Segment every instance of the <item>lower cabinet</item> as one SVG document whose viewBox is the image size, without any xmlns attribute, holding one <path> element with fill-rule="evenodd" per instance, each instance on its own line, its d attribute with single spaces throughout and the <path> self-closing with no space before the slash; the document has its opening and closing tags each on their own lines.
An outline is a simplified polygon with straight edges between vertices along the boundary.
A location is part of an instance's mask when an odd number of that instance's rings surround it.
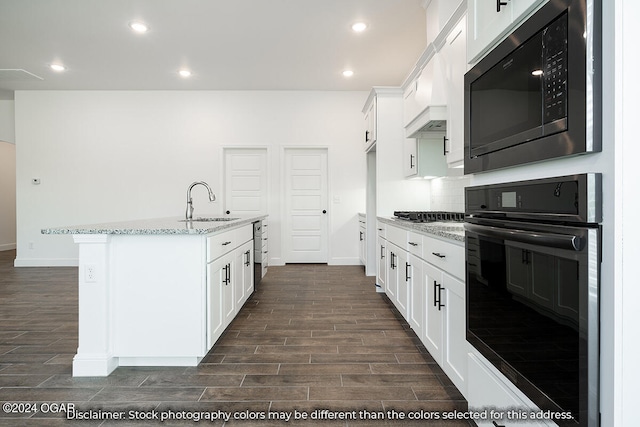
<svg viewBox="0 0 640 427">
<path fill-rule="evenodd" d="M 232 248 L 227 252 L 219 256 L 207 264 L 207 350 L 212 347 L 235 317 L 253 291 L 254 287 L 253 266 L 253 240 L 248 240 L 238 246 L 236 242 L 246 240 L 246 232 L 245 237 L 234 240 L 232 234 L 229 238 L 222 239 L 225 243 L 231 241 L 235 244 L 229 244 Z M 236 231 L 236 236 L 243 235 Z"/>
<path fill-rule="evenodd" d="M 464 256 L 460 256 L 461 246 L 431 237 L 422 238 L 422 252 L 417 251 L 418 245 L 410 244 L 418 236 L 413 232 L 408 232 L 405 246 L 411 249 L 411 253 L 394 243 L 403 243 L 396 238 L 393 242 L 378 237 L 378 283 L 385 283 L 384 291 L 418 336 L 434 359 L 462 393 L 466 395 L 467 360 L 469 351 L 466 334 L 465 283 L 458 277 L 464 274 Z M 394 227 L 387 224 L 387 238 L 394 235 Z M 419 256 L 421 252 L 425 257 L 435 254 L 432 263 Z"/>
<path fill-rule="evenodd" d="M 465 393 L 468 346 L 466 339 L 465 310 L 465 286 L 463 282 L 428 263 L 424 262 L 422 266 L 426 293 L 424 343 L 426 348 L 460 391 Z"/>
<path fill-rule="evenodd" d="M 377 240 L 377 285 L 380 287 L 376 289 L 383 293 L 386 289 L 387 277 L 387 271 L 388 267 L 387 262 L 387 241 L 378 235 Z"/>
</svg>

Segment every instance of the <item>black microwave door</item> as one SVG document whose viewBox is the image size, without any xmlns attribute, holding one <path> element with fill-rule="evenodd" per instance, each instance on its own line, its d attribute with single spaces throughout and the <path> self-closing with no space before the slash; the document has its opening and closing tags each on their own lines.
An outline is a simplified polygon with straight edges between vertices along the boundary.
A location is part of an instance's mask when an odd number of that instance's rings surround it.
<svg viewBox="0 0 640 427">
<path fill-rule="evenodd" d="M 482 75 L 472 83 L 470 93 L 471 111 L 471 156 L 479 156 L 541 137 L 543 133 L 543 51 L 542 34 L 538 33 Z"/>
</svg>

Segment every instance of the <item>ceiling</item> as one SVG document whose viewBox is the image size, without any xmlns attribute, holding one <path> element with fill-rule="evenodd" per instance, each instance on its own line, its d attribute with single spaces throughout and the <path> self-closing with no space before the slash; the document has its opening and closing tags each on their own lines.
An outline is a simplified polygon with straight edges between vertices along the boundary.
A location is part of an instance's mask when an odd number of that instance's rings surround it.
<svg viewBox="0 0 640 427">
<path fill-rule="evenodd" d="M 400 86 L 408 75 L 426 46 L 426 16 L 420 0 L 48 0 L 0 0 L 0 71 L 0 96 L 12 97 L 15 90 L 368 90 L 373 86 Z M 128 26 L 134 20 L 144 21 L 149 27 L 147 34 L 136 34 Z M 367 22 L 368 28 L 362 33 L 355 33 L 350 26 L 357 21 Z M 55 62 L 64 63 L 66 71 L 56 72 L 48 67 Z M 179 77 L 177 71 L 187 67 L 193 74 L 188 78 Z M 341 72 L 346 69 L 353 70 L 354 76 L 345 79 Z"/>
</svg>

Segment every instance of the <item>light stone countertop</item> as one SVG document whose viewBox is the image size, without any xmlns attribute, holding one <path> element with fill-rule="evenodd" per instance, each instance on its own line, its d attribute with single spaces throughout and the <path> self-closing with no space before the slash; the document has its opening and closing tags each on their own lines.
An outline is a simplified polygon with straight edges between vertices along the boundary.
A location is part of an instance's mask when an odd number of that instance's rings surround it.
<svg viewBox="0 0 640 427">
<path fill-rule="evenodd" d="M 100 234 L 133 235 L 201 235 L 214 233 L 228 229 L 234 228 L 267 218 L 267 215 L 245 216 L 230 216 L 235 219 L 222 221 L 185 221 L 184 217 L 171 217 L 95 224 L 41 229 L 41 234 Z M 214 215 L 206 215 L 205 218 L 225 218 L 224 216 Z"/>
<path fill-rule="evenodd" d="M 408 230 L 425 234 L 429 234 L 448 239 L 460 242 L 464 242 L 465 240 L 464 223 L 451 221 L 449 222 L 433 222 L 423 223 L 413 222 L 392 217 L 376 217 L 380 222 L 406 229 Z"/>
</svg>

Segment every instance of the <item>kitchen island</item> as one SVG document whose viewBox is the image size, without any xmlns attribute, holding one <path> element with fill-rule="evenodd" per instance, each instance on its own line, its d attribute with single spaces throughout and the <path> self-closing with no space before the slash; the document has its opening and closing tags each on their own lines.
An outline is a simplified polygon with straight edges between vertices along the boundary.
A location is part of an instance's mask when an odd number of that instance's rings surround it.
<svg viewBox="0 0 640 427">
<path fill-rule="evenodd" d="M 168 218 L 43 229 L 42 234 L 70 234 L 79 246 L 79 346 L 73 361 L 73 376 L 106 376 L 119 366 L 196 366 L 210 349 L 253 291 L 253 223 L 265 219 L 267 215 L 249 216 L 196 218 L 192 220 Z"/>
</svg>

